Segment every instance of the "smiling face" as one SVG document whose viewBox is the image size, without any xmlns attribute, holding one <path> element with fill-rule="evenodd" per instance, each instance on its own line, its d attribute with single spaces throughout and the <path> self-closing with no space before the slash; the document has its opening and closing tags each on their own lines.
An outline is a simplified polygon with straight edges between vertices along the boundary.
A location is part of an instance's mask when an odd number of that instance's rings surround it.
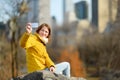
<svg viewBox="0 0 120 80">
<path fill-rule="evenodd" d="M 50 38 L 51 33 L 51 29 L 49 25 L 45 23 L 41 24 L 37 29 L 36 32 L 42 37 L 46 38 Z"/>
<path fill-rule="evenodd" d="M 47 27 L 45 26 L 43 26 L 39 31 L 39 33 L 38 33 L 41 37 L 46 38 L 48 37 L 49 33 L 49 31 Z"/>
</svg>

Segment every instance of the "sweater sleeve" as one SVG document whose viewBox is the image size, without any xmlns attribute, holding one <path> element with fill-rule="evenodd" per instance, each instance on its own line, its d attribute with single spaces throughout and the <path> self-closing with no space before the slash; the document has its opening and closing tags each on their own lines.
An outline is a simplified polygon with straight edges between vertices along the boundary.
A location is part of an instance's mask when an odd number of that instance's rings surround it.
<svg viewBox="0 0 120 80">
<path fill-rule="evenodd" d="M 24 48 L 28 48 L 32 46 L 32 43 L 30 41 L 30 36 L 33 35 L 25 32 L 21 37 L 20 39 L 20 43 L 19 41 L 21 47 Z"/>
<path fill-rule="evenodd" d="M 46 57 L 45 61 L 48 68 L 50 68 L 52 66 L 56 67 L 55 66 L 55 64 L 53 62 L 50 58 L 48 54 L 46 53 L 45 57 Z"/>
</svg>

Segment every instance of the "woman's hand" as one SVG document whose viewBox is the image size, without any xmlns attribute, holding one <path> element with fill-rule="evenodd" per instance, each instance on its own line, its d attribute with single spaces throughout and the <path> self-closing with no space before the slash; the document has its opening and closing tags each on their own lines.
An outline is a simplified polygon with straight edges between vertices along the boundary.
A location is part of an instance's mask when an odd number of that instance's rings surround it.
<svg viewBox="0 0 120 80">
<path fill-rule="evenodd" d="M 56 67 L 52 66 L 48 69 L 52 72 L 55 72 L 55 68 Z"/>
<path fill-rule="evenodd" d="M 27 23 L 26 28 L 27 33 L 31 33 L 32 31 L 31 23 Z"/>
</svg>

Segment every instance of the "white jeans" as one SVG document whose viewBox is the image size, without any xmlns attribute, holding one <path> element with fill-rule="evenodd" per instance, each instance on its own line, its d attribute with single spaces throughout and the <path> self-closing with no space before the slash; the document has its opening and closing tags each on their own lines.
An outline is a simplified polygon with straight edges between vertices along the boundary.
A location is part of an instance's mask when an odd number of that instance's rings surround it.
<svg viewBox="0 0 120 80">
<path fill-rule="evenodd" d="M 55 65 L 55 73 L 59 74 L 63 73 L 62 74 L 68 77 L 70 77 L 70 66 L 69 62 L 62 62 Z"/>
</svg>

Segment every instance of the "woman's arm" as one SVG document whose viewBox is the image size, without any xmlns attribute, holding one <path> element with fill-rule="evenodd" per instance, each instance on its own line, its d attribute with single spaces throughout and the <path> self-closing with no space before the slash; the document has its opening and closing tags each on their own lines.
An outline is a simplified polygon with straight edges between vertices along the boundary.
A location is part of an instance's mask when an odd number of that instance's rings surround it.
<svg viewBox="0 0 120 80">
<path fill-rule="evenodd" d="M 50 58 L 47 52 L 45 55 L 45 62 L 48 68 L 53 67 L 55 67 L 55 64 L 54 63 Z"/>
<path fill-rule="evenodd" d="M 31 23 L 28 23 L 26 26 L 26 32 L 24 33 L 20 39 L 20 46 L 24 48 L 30 47 L 31 45 L 29 40 L 27 39 L 31 38 L 29 37 L 33 35 L 31 34 L 32 30 Z"/>
</svg>

